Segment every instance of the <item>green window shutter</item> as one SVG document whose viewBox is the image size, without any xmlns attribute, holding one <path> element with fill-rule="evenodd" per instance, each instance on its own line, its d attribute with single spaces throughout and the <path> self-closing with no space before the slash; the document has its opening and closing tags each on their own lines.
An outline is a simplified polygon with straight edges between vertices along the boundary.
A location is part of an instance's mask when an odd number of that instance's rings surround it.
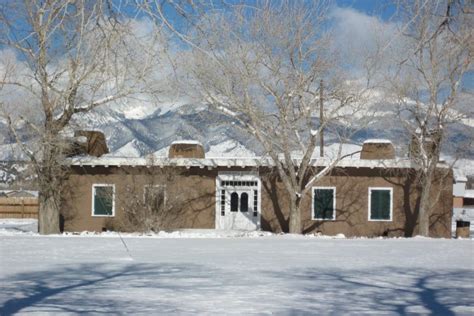
<svg viewBox="0 0 474 316">
<path fill-rule="evenodd" d="M 334 189 L 314 189 L 314 201 L 313 199 L 314 207 L 314 218 L 319 219 L 334 219 Z"/>
<path fill-rule="evenodd" d="M 113 195 L 114 191 L 112 186 L 95 186 L 94 189 L 94 215 L 113 215 Z"/>
<path fill-rule="evenodd" d="M 371 213 L 370 219 L 375 220 L 390 220 L 391 198 L 391 190 L 371 190 Z"/>
</svg>

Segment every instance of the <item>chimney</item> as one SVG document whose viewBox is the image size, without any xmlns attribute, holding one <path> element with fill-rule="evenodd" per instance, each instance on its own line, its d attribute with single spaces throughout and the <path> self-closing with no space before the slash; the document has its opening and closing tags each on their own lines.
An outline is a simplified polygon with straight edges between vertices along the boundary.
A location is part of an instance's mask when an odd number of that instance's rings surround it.
<svg viewBox="0 0 474 316">
<path fill-rule="evenodd" d="M 201 158 L 199 159 L 205 158 L 205 154 L 203 146 L 200 142 L 191 140 L 180 140 L 178 141 L 174 141 L 171 145 L 169 151 L 168 157 L 171 158 Z"/>
<path fill-rule="evenodd" d="M 366 140 L 363 144 L 362 150 L 360 155 L 360 159 L 369 160 L 391 159 L 395 159 L 395 152 L 393 144 L 390 140 L 382 139 L 369 139 L 371 140 Z"/>
<path fill-rule="evenodd" d="M 107 147 L 105 135 L 99 131 L 93 131 L 81 130 L 74 132 L 74 137 L 67 140 L 69 143 L 65 153 L 67 157 L 72 157 L 78 155 L 88 155 L 92 156 L 99 157 L 110 152 Z"/>
<path fill-rule="evenodd" d="M 433 130 L 428 130 L 430 131 L 425 131 L 423 146 L 424 150 L 429 156 L 436 152 L 438 145 L 440 141 L 440 134 Z M 418 128 L 415 133 L 412 137 L 409 149 L 409 157 L 413 157 L 415 158 L 419 157 L 420 153 L 420 140 L 423 132 Z"/>
</svg>

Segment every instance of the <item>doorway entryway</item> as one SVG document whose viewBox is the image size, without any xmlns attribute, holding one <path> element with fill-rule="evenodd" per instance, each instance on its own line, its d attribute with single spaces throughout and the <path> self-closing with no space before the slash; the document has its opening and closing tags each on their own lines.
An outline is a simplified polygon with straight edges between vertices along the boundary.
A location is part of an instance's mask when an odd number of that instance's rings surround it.
<svg viewBox="0 0 474 316">
<path fill-rule="evenodd" d="M 230 172 L 219 173 L 216 185 L 217 189 L 216 200 L 216 228 L 226 230 L 256 230 L 260 228 L 260 181 L 257 174 L 252 173 Z"/>
</svg>

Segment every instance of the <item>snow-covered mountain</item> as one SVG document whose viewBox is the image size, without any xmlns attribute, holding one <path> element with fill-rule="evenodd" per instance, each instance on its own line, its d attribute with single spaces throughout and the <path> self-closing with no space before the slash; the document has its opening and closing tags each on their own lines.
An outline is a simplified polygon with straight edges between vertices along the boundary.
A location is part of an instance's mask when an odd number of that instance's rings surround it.
<svg viewBox="0 0 474 316">
<path fill-rule="evenodd" d="M 167 148 L 174 140 L 191 139 L 200 141 L 211 155 L 217 155 L 216 150 L 226 155 L 254 155 L 259 152 L 257 143 L 240 129 L 228 118 L 218 113 L 210 111 L 208 107 L 191 103 L 178 102 L 174 105 L 165 104 L 158 107 L 149 105 L 138 106 L 104 107 L 75 119 L 75 124 L 84 129 L 98 129 L 105 133 L 111 156 L 136 157 L 154 153 L 159 156 L 167 154 Z"/>
<path fill-rule="evenodd" d="M 100 130 L 105 133 L 110 151 L 110 156 L 137 157 L 153 154 L 157 156 L 167 156 L 168 147 L 174 140 L 189 139 L 198 140 L 204 145 L 207 156 L 219 156 L 236 157 L 257 155 L 262 153 L 261 146 L 227 117 L 210 110 L 207 106 L 196 104 L 188 100 L 170 100 L 156 105 L 151 102 L 132 102 L 98 108 L 94 111 L 75 118 L 74 124 L 76 129 L 89 129 Z M 376 119 L 362 129 L 354 123 L 352 141 L 354 145 L 359 145 L 365 140 L 371 138 L 383 138 L 390 139 L 395 145 L 399 155 L 403 155 L 406 150 L 409 140 L 401 127 L 393 124 L 395 119 L 390 107 L 374 103 L 369 109 L 370 113 L 375 113 Z M 474 121 L 464 120 L 450 126 L 445 146 L 445 157 L 455 157 L 456 143 L 474 137 Z M 0 160 L 11 160 L 18 159 L 20 151 L 9 134 L 4 122 L 0 122 Z M 474 149 L 470 149 L 467 157 L 474 157 Z M 326 143 L 330 146 L 331 140 L 329 136 Z"/>
</svg>

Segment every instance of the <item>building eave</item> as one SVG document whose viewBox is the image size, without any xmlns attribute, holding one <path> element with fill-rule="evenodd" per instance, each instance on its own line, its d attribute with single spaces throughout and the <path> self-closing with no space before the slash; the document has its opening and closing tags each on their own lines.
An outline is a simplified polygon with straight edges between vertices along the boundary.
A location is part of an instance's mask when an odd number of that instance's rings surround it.
<svg viewBox="0 0 474 316">
<path fill-rule="evenodd" d="M 109 157 L 95 158 L 97 157 L 76 157 L 69 160 L 70 165 L 75 166 L 116 166 L 120 167 L 123 166 L 168 167 L 185 167 L 189 168 L 194 167 L 203 168 L 232 167 L 274 167 L 273 159 L 266 157 L 232 158 L 205 158 L 201 159 L 195 158 L 168 158 L 164 157 L 151 159 L 147 158 Z M 403 158 L 395 159 L 373 160 L 355 159 L 342 159 L 336 165 L 336 167 L 343 168 L 400 169 L 417 169 L 417 165 L 409 159 Z M 332 163 L 332 160 L 327 158 L 318 158 L 311 161 L 311 165 L 315 167 L 324 167 Z M 445 164 L 439 164 L 438 167 L 449 167 Z M 295 164 L 299 163 L 301 159 L 294 159 Z"/>
</svg>

